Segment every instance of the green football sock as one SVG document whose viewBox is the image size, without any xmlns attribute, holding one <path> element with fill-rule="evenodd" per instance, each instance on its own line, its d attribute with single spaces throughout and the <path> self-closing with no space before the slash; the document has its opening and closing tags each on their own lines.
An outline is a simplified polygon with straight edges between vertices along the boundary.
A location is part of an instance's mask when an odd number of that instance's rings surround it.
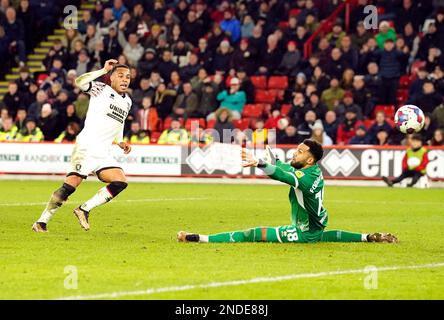
<svg viewBox="0 0 444 320">
<path fill-rule="evenodd" d="M 210 235 L 208 237 L 208 242 L 213 243 L 238 242 L 279 242 L 279 241 L 276 235 L 276 228 L 268 227 L 258 227 L 240 231 L 229 232 Z"/>
<path fill-rule="evenodd" d="M 328 230 L 330 231 L 325 231 L 323 232 L 321 241 L 324 242 L 361 242 L 366 241 L 366 234 L 348 232 L 340 230 Z"/>
</svg>

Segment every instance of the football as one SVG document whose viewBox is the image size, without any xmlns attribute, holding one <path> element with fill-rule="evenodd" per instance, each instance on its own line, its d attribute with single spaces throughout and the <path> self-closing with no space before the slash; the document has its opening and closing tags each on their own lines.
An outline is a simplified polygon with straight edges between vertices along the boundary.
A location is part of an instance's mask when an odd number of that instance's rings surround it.
<svg viewBox="0 0 444 320">
<path fill-rule="evenodd" d="M 397 110 L 394 117 L 394 120 L 397 127 L 401 132 L 408 134 L 421 131 L 422 127 L 423 129 L 425 119 L 423 111 L 418 107 L 414 105 L 404 105 Z"/>
</svg>

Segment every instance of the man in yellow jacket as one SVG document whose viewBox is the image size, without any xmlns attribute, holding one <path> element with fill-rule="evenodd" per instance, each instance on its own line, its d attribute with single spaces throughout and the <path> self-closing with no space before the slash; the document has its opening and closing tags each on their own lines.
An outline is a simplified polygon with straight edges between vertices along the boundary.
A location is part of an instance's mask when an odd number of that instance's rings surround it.
<svg viewBox="0 0 444 320">
<path fill-rule="evenodd" d="M 17 133 L 17 128 L 14 124 L 12 118 L 6 118 L 0 127 L 0 142 L 5 141 L 12 141 L 14 140 Z"/>
<path fill-rule="evenodd" d="M 124 137 L 124 141 L 133 144 L 137 143 L 142 144 L 149 144 L 150 142 L 150 138 L 147 132 L 148 131 L 142 130 L 140 128 L 140 124 L 136 121 L 131 123 L 131 129 L 129 133 Z"/>
<path fill-rule="evenodd" d="M 15 140 L 17 141 L 26 142 L 39 142 L 44 140 L 44 137 L 42 131 L 36 125 L 36 123 L 34 119 L 28 119 L 26 122 L 25 126 L 17 135 Z"/>
<path fill-rule="evenodd" d="M 158 144 L 188 144 L 189 139 L 187 131 L 185 129 L 181 128 L 181 124 L 179 120 L 177 119 L 173 119 L 171 123 L 170 129 L 167 129 L 163 131 L 158 141 Z"/>
</svg>

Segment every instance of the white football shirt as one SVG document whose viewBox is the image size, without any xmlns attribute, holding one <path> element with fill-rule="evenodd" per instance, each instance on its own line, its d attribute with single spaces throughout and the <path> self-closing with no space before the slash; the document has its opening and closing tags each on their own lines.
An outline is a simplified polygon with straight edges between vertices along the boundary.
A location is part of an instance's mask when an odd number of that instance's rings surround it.
<svg viewBox="0 0 444 320">
<path fill-rule="evenodd" d="M 123 133 L 125 121 L 131 108 L 132 102 L 131 98 L 126 94 L 121 95 L 109 86 L 104 83 L 96 81 L 92 81 L 80 89 L 91 96 L 83 130 L 80 132 L 75 142 L 86 149 L 88 154 L 95 156 L 105 156 L 109 154 L 113 141 L 116 140 L 119 142 L 123 141 Z"/>
</svg>

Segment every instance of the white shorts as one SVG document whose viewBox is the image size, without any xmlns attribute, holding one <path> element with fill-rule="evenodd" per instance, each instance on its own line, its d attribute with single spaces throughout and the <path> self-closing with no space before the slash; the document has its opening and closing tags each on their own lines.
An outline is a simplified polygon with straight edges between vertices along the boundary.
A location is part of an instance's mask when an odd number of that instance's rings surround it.
<svg viewBox="0 0 444 320">
<path fill-rule="evenodd" d="M 82 146 L 78 144 L 75 144 L 71 157 L 71 166 L 70 170 L 66 176 L 75 175 L 80 176 L 85 180 L 90 173 L 95 173 L 96 175 L 101 171 L 105 169 L 118 168 L 122 169 L 118 163 L 110 153 L 106 153 L 106 156 L 91 155 L 87 150 L 87 148 Z"/>
</svg>

